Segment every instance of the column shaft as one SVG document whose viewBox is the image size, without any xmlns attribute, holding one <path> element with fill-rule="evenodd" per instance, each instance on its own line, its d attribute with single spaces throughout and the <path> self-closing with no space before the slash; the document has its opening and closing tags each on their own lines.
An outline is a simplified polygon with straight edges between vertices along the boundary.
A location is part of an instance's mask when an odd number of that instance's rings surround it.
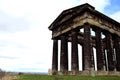
<svg viewBox="0 0 120 80">
<path fill-rule="evenodd" d="M 84 63 L 84 46 L 82 44 L 82 70 L 85 70 Z"/>
<path fill-rule="evenodd" d="M 113 48 L 112 35 L 108 32 L 105 34 L 106 38 L 106 46 L 107 54 L 108 68 L 109 71 L 113 71 L 115 67 L 115 65 L 113 59 L 113 55 L 114 51 Z"/>
<path fill-rule="evenodd" d="M 60 61 L 60 71 L 68 71 L 68 44 L 65 36 L 61 36 L 61 48 Z"/>
<path fill-rule="evenodd" d="M 92 45 L 91 47 L 91 66 L 92 70 L 95 70 L 95 66 L 94 59 L 94 53 Z"/>
<path fill-rule="evenodd" d="M 107 62 L 107 60 L 105 50 L 103 47 L 103 51 L 102 51 L 104 55 L 104 61 L 105 71 L 108 71 L 107 65 L 108 67 Z"/>
<path fill-rule="evenodd" d="M 101 33 L 101 29 L 97 29 L 95 30 L 96 40 L 96 51 L 97 65 L 97 70 L 103 70 L 104 69 L 103 66 L 104 68 L 103 63 L 103 54 L 102 50 L 103 52 L 102 47 Z"/>
<path fill-rule="evenodd" d="M 79 69 L 78 55 L 78 50 L 77 37 L 77 32 L 73 31 L 72 34 L 72 51 L 71 55 L 72 53 L 71 58 L 71 62 L 72 60 L 71 67 L 72 69 L 70 70 L 74 71 L 78 71 Z"/>
<path fill-rule="evenodd" d="M 84 64 L 85 65 L 83 65 L 85 70 L 91 70 L 92 65 L 91 64 L 91 45 L 90 32 L 90 25 L 89 24 L 85 24 L 84 27 L 84 38 L 83 49 L 84 47 L 83 53 L 84 57 L 83 55 L 84 59 L 83 57 L 84 61 L 83 59 Z"/>
<path fill-rule="evenodd" d="M 53 51 L 52 64 L 52 68 L 53 72 L 59 71 L 58 70 L 58 40 L 53 40 Z"/>
<path fill-rule="evenodd" d="M 120 71 L 120 39 L 116 34 L 114 37 L 114 44 L 116 55 L 116 70 L 119 71 Z"/>
</svg>

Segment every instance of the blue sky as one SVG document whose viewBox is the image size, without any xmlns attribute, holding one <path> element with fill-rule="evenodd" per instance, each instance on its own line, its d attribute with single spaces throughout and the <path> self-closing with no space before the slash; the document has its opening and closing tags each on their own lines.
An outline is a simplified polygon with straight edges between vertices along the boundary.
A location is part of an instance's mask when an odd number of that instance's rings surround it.
<svg viewBox="0 0 120 80">
<path fill-rule="evenodd" d="M 118 0 L 110 0 L 110 5 L 106 6 L 104 12 L 108 14 L 108 15 L 113 14 L 118 11 L 120 11 L 120 1 Z"/>
<path fill-rule="evenodd" d="M 7 71 L 21 71 L 26 72 L 24 71 L 31 72 L 47 72 L 50 67 L 51 69 L 52 53 L 52 48 L 51 31 L 48 30 L 48 27 L 63 10 L 82 4 L 87 2 L 88 3 L 92 5 L 99 11 L 116 20 L 119 22 L 120 22 L 120 12 L 120 0 L 0 0 L 0 68 Z"/>
</svg>

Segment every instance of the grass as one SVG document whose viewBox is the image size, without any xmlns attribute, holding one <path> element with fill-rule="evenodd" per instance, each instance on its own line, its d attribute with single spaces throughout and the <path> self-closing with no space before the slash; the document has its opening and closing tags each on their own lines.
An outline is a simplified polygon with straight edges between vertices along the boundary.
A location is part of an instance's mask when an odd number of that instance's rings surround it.
<svg viewBox="0 0 120 80">
<path fill-rule="evenodd" d="M 88 76 L 57 76 L 59 75 L 54 76 L 42 75 L 26 75 L 22 74 L 24 75 L 20 75 L 19 74 L 18 79 L 13 79 L 16 80 L 120 80 L 120 76 L 94 76 L 96 77 Z"/>
</svg>

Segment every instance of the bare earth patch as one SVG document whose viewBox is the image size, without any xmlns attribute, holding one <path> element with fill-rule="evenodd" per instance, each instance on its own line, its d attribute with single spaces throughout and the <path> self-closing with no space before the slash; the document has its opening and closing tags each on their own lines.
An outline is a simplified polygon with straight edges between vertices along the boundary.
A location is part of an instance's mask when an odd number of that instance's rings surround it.
<svg viewBox="0 0 120 80">
<path fill-rule="evenodd" d="M 2 80 L 12 80 L 17 79 L 17 76 L 13 75 L 15 76 L 11 75 L 7 75 L 3 77 Z"/>
</svg>

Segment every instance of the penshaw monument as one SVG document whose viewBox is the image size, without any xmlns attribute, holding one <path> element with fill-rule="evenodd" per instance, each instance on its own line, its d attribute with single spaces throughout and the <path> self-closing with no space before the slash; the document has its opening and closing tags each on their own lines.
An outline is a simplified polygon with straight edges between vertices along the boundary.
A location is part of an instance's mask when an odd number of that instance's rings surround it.
<svg viewBox="0 0 120 80">
<path fill-rule="evenodd" d="M 49 31 L 50 29 L 52 32 L 53 47 L 52 60 L 52 74 L 58 74 L 58 72 L 61 72 L 62 74 L 69 75 L 77 75 L 75 74 L 87 75 L 91 74 L 93 72 L 97 75 L 120 75 L 120 23 L 110 18 L 96 10 L 95 9 L 95 8 L 87 3 L 79 6 L 68 9 L 63 11 L 55 20 L 49 27 Z M 71 44 L 71 71 L 68 70 L 68 46 L 68 42 L 72 43 Z M 78 54 L 79 56 L 78 49 L 78 45 L 81 45 L 82 49 L 82 64 L 81 62 L 82 67 L 82 71 L 79 71 L 79 59 Z M 60 71 L 58 71 L 58 39 L 60 42 Z M 93 55 L 95 52 L 96 54 L 96 64 L 97 71 L 95 71 L 95 59 Z M 93 49 L 94 48 L 97 50 L 93 51 Z M 93 34 L 94 31 L 94 36 Z"/>
</svg>

